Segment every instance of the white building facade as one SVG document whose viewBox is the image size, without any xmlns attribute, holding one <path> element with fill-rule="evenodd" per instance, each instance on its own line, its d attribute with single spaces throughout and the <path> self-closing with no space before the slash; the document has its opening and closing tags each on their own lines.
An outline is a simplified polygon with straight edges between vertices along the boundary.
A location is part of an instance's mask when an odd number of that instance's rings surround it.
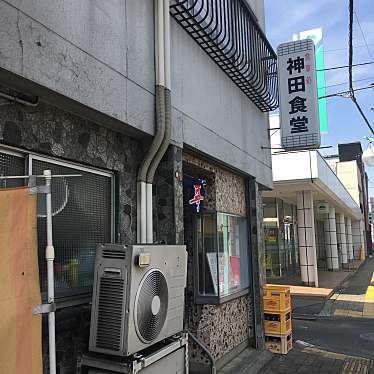
<svg viewBox="0 0 374 374">
<path fill-rule="evenodd" d="M 318 270 L 336 271 L 350 266 L 351 262 L 360 259 L 365 245 L 365 234 L 363 224 L 363 215 L 359 206 L 346 187 L 320 153 L 314 150 L 307 151 L 287 152 L 275 151 L 272 156 L 274 189 L 264 193 L 264 224 L 267 274 L 269 278 L 280 277 L 300 273 L 302 284 L 318 287 Z M 280 148 L 276 128 L 272 133 L 272 144 L 274 148 Z M 275 115 L 271 122 L 271 128 L 277 127 L 277 119 Z"/>
</svg>

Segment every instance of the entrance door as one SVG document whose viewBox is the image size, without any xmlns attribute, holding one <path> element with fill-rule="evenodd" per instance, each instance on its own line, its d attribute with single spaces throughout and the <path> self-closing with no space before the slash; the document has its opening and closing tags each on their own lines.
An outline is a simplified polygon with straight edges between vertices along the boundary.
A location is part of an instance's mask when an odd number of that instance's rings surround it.
<svg viewBox="0 0 374 374">
<path fill-rule="evenodd" d="M 283 275 L 291 275 L 296 273 L 297 269 L 297 263 L 295 233 L 294 217 L 293 206 L 284 202 L 283 203 L 283 226 L 282 231 L 283 235 L 283 252 L 282 261 Z"/>
<path fill-rule="evenodd" d="M 284 237 L 285 259 L 285 264 L 284 262 L 285 272 L 288 274 L 292 274 L 295 272 L 294 263 L 295 263 L 294 258 L 295 253 L 294 242 L 294 234 L 293 223 L 285 223 L 284 226 Z"/>
</svg>

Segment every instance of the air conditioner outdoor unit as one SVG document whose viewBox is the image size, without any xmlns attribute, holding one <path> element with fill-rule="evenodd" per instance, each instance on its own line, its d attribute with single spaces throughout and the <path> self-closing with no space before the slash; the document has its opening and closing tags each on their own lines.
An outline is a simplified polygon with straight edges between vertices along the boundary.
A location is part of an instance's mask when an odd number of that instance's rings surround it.
<svg viewBox="0 0 374 374">
<path fill-rule="evenodd" d="M 112 244 L 98 246 L 96 258 L 89 347 L 90 351 L 120 356 L 128 356 L 152 345 L 183 330 L 184 298 L 184 291 L 186 283 L 187 255 L 186 246 L 168 245 L 138 245 L 128 246 Z"/>
</svg>

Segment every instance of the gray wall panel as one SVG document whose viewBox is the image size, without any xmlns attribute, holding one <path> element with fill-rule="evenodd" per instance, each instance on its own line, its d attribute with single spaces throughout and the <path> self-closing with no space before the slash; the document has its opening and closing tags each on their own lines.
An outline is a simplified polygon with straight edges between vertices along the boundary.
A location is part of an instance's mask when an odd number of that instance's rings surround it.
<svg viewBox="0 0 374 374">
<path fill-rule="evenodd" d="M 12 0 L 8 1 L 0 0 L 0 67 L 26 78 L 118 120 L 147 134 L 154 134 L 154 54 L 153 41 L 154 29 L 152 0 L 108 0 L 104 2 L 96 0 L 60 0 L 52 1 L 36 0 L 30 1 Z M 172 19 L 172 103 L 174 107 L 172 139 L 174 144 L 181 146 L 186 144 L 258 178 L 260 183 L 271 186 L 271 163 L 269 150 L 263 150 L 261 146 L 269 147 L 267 114 L 261 113 L 233 82 L 219 68 L 183 29 Z M 263 0 L 250 0 L 253 10 L 258 13 L 259 21 L 263 25 Z"/>
</svg>

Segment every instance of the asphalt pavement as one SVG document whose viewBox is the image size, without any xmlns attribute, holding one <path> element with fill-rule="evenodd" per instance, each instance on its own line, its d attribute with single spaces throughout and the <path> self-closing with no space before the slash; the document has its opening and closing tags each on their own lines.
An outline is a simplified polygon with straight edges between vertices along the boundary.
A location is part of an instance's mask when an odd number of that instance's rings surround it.
<svg viewBox="0 0 374 374">
<path fill-rule="evenodd" d="M 300 340 L 329 351 L 367 358 L 374 359 L 374 319 L 335 317 L 333 318 L 326 318 L 314 320 L 294 320 L 293 325 L 293 335 L 296 340 Z"/>
<path fill-rule="evenodd" d="M 303 374 L 315 373 L 374 374 L 374 313 L 370 312 L 374 302 L 370 293 L 374 278 L 374 258 L 366 260 L 359 269 L 340 286 L 328 300 L 314 297 L 295 297 L 293 301 L 293 329 L 294 349 L 286 355 L 276 355 L 268 365 L 259 372 L 266 374 L 298 373 Z"/>
</svg>

